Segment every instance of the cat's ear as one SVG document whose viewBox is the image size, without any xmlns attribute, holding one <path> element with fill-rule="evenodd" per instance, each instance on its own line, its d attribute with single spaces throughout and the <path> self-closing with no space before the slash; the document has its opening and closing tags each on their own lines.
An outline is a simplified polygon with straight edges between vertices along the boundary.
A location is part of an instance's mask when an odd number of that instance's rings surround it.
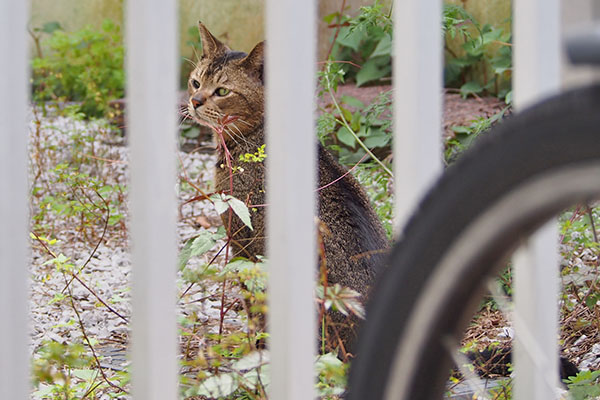
<svg viewBox="0 0 600 400">
<path fill-rule="evenodd" d="M 241 63 L 244 68 L 252 75 L 258 78 L 262 82 L 264 83 L 263 77 L 264 65 L 264 57 L 265 41 L 263 41 L 258 43 L 250 53 L 243 59 Z"/>
<path fill-rule="evenodd" d="M 202 42 L 202 46 L 203 56 L 208 57 L 213 57 L 224 53 L 230 49 L 216 38 L 212 35 L 205 25 L 199 22 L 199 29 L 200 37 Z"/>
</svg>

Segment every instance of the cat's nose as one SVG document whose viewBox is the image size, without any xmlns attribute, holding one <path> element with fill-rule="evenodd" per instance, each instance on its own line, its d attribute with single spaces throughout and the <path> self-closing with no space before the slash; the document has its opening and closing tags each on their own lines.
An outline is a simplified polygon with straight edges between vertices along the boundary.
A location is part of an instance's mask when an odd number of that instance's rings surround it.
<svg viewBox="0 0 600 400">
<path fill-rule="evenodd" d="M 196 109 L 201 106 L 204 102 L 205 99 L 201 96 L 199 97 L 193 97 L 191 100 L 192 106 L 193 104 L 194 109 Z"/>
</svg>

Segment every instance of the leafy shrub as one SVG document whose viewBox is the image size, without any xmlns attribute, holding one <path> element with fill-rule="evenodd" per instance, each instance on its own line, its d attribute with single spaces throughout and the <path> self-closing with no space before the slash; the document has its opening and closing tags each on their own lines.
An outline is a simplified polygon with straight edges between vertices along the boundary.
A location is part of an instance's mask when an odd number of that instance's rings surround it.
<svg viewBox="0 0 600 400">
<path fill-rule="evenodd" d="M 356 81 L 357 86 L 377 81 L 391 75 L 392 34 L 393 30 L 390 12 L 386 13 L 382 4 L 377 0 L 372 6 L 361 7 L 359 15 L 355 18 L 340 15 L 338 11 L 325 17 L 325 21 L 330 24 L 338 17 L 339 22 L 336 26 L 340 29 L 332 52 L 333 60 L 350 61 L 341 67 L 348 78 Z"/>
<path fill-rule="evenodd" d="M 50 36 L 45 43 L 51 51 L 45 56 L 32 59 L 33 97 L 35 101 L 56 101 L 60 102 L 71 101 L 80 102 L 79 110 L 88 117 L 112 116 L 108 101 L 123 97 L 124 93 L 124 49 L 120 27 L 110 20 L 104 20 L 100 32 L 88 26 L 79 31 L 70 33 L 62 31 L 59 25 L 48 25 Z"/>
<path fill-rule="evenodd" d="M 488 24 L 481 26 L 471 14 L 458 5 L 444 4 L 443 8 L 442 25 L 446 58 L 444 73 L 446 87 L 459 87 L 463 96 L 485 92 L 492 93 L 504 98 L 509 92 L 512 63 L 511 33 Z M 371 6 L 361 8 L 358 17 L 341 16 L 338 11 L 325 17 L 327 23 L 339 30 L 336 34 L 331 59 L 344 62 L 342 68 L 347 79 L 354 80 L 358 86 L 379 81 L 391 76 L 391 69 L 393 25 L 390 12 L 377 0 Z M 453 50 L 457 41 L 463 52 L 458 54 Z"/>
<path fill-rule="evenodd" d="M 582 371 L 575 377 L 571 377 L 565 381 L 569 389 L 569 393 L 572 399 L 577 400 L 597 399 L 600 394 L 600 385 L 599 381 L 600 375 L 600 371 Z"/>
<path fill-rule="evenodd" d="M 445 35 L 444 46 L 446 57 L 444 72 L 445 87 L 459 87 L 462 97 L 483 92 L 492 93 L 502 98 L 509 96 L 506 100 L 510 103 L 510 82 L 512 67 L 512 56 L 511 33 L 489 24 L 481 26 L 472 15 L 460 6 L 445 4 L 443 10 L 443 31 Z M 460 45 L 462 53 L 457 53 L 454 49 L 456 44 Z"/>
<path fill-rule="evenodd" d="M 364 159 L 369 149 L 388 149 L 382 153 L 388 154 L 392 136 L 391 127 L 391 91 L 382 92 L 371 104 L 366 105 L 354 97 L 348 96 L 341 96 L 339 100 L 335 97 L 335 93 L 338 83 L 343 81 L 343 70 L 339 64 L 329 62 L 321 73 L 321 78 L 320 82 L 323 89 L 323 93 L 327 93 L 332 102 L 332 109 L 328 109 L 318 118 L 317 129 L 317 134 L 322 144 L 326 146 L 337 154 L 341 164 L 353 165 Z"/>
</svg>

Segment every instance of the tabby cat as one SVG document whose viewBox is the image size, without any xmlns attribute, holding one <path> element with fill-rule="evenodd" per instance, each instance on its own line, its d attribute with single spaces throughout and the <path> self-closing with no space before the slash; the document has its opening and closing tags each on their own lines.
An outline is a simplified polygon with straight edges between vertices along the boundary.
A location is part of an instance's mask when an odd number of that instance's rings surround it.
<svg viewBox="0 0 600 400">
<path fill-rule="evenodd" d="M 237 216 L 226 213 L 222 214 L 223 223 L 228 226 L 235 253 L 251 258 L 265 253 L 265 162 L 240 162 L 240 156 L 249 153 L 254 155 L 265 142 L 264 117 L 264 42 L 258 43 L 249 54 L 231 50 L 217 39 L 200 23 L 199 28 L 203 46 L 202 55 L 188 81 L 188 113 L 199 123 L 213 128 L 218 146 L 215 180 L 216 191 L 231 195 L 251 206 L 256 206 L 257 211 L 251 213 L 252 231 Z M 345 175 L 346 171 L 323 146 L 315 144 L 318 148 L 318 187 L 327 186 L 318 192 L 318 215 L 329 284 L 339 283 L 360 293 L 364 301 L 374 280 L 378 266 L 382 264 L 385 251 L 389 245 L 384 231 L 363 190 L 352 175 Z M 331 331 L 335 346 L 341 341 L 347 350 L 351 352 L 355 326 L 358 322 L 357 317 L 345 318 L 338 312 L 332 312 L 331 316 L 336 328 Z"/>
</svg>

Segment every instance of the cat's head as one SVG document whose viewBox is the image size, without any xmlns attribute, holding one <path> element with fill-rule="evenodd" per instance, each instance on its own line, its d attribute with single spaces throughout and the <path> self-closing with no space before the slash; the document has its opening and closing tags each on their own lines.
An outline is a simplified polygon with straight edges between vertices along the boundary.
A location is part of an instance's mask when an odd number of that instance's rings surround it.
<svg viewBox="0 0 600 400">
<path fill-rule="evenodd" d="M 188 112 L 198 123 L 211 127 L 222 127 L 225 122 L 225 139 L 230 142 L 241 142 L 244 136 L 253 131 L 262 123 L 264 111 L 264 84 L 263 80 L 264 60 L 264 42 L 259 42 L 249 54 L 231 50 L 212 35 L 201 22 L 199 28 L 202 45 L 202 55 L 195 68 L 190 75 L 188 82 Z"/>
</svg>

